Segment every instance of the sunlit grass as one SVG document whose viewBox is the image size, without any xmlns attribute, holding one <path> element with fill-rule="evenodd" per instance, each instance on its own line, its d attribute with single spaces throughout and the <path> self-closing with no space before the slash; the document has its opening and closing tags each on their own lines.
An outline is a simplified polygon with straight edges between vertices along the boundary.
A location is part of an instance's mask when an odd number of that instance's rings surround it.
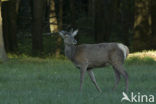
<svg viewBox="0 0 156 104">
<path fill-rule="evenodd" d="M 134 64 L 155 64 L 156 62 L 156 51 L 142 51 L 144 52 L 140 52 L 130 53 L 126 61 L 126 64 L 131 64 L 129 65 Z"/>
<path fill-rule="evenodd" d="M 150 51 L 144 51 L 140 52 L 130 53 L 128 58 L 137 57 L 142 58 L 140 59 L 147 57 L 154 59 L 156 62 L 156 51 L 152 50 Z"/>
</svg>

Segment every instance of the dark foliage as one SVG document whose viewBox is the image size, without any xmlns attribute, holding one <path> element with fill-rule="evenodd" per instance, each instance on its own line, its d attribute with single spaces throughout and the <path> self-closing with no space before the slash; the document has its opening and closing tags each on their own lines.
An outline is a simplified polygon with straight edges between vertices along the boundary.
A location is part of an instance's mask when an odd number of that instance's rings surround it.
<svg viewBox="0 0 156 104">
<path fill-rule="evenodd" d="M 155 28 L 154 30 L 155 24 L 155 8 L 156 6 L 154 0 L 63 0 L 62 8 L 63 12 L 62 17 L 59 16 L 60 10 L 60 0 L 55 0 L 55 10 L 57 21 L 58 25 L 62 22 L 61 28 L 64 30 L 69 30 L 72 28 L 77 29 L 78 27 L 79 31 L 77 38 L 78 40 L 78 44 L 85 43 L 113 42 L 120 42 L 126 44 L 130 49 L 134 51 L 148 49 L 155 49 L 156 43 L 153 42 L 156 40 Z M 33 0 L 20 0 L 19 8 L 16 19 L 16 24 L 10 25 L 6 25 L 5 19 L 9 18 L 11 20 L 15 20 L 12 14 L 15 8 L 12 7 L 12 10 L 8 9 L 10 6 L 5 7 L 5 3 L 3 3 L 4 9 L 2 9 L 4 16 L 3 15 L 4 34 L 5 42 L 8 52 L 10 52 L 12 48 L 7 45 L 12 44 L 13 49 L 18 49 L 17 53 L 25 53 L 30 54 L 33 49 L 32 46 L 35 47 L 33 52 L 41 52 L 47 55 L 55 53 L 57 46 L 57 41 L 58 33 L 50 33 L 49 24 L 49 20 L 50 6 L 48 3 L 49 0 L 42 0 L 46 3 L 41 4 L 44 6 L 42 10 L 36 9 L 35 13 L 33 13 Z M 37 12 L 40 13 L 42 12 L 42 16 L 39 21 L 41 25 L 40 27 L 37 22 L 36 26 L 33 22 L 40 18 L 37 15 Z M 142 21 L 136 28 L 135 26 L 137 19 L 135 18 L 139 18 L 139 13 L 142 17 Z M 145 8 L 138 8 L 137 5 L 141 4 L 146 2 Z M 10 33 L 6 33 L 9 31 L 5 31 L 11 26 L 13 27 Z M 5 12 L 7 9 L 11 16 L 9 16 Z M 11 5 L 17 4 L 18 0 L 14 0 L 15 2 Z M 9 35 L 14 31 L 13 38 Z M 145 11 L 146 13 L 146 18 L 145 15 L 140 11 Z M 36 15 L 37 17 L 33 19 L 33 14 Z M 34 26 L 36 29 L 35 31 L 32 31 Z M 150 20 L 152 23 L 146 23 Z M 151 20 L 148 19 L 147 17 L 151 17 Z M 36 39 L 36 41 L 32 41 L 32 39 Z M 138 32 L 140 32 L 138 37 L 137 38 Z M 60 49 L 63 46 L 59 46 Z M 41 40 L 43 36 L 43 41 Z"/>
</svg>

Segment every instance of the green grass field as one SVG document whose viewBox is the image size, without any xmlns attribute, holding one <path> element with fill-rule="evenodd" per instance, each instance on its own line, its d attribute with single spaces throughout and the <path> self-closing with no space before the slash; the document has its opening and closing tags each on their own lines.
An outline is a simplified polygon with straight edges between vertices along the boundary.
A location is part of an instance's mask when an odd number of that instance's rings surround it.
<svg viewBox="0 0 156 104">
<path fill-rule="evenodd" d="M 102 94 L 97 91 L 86 73 L 86 75 L 82 94 L 79 90 L 79 70 L 75 68 L 73 64 L 66 60 L 50 59 L 32 58 L 29 57 L 25 58 L 11 58 L 8 62 L 0 64 L 0 104 L 121 104 L 122 93 L 125 87 L 123 77 L 116 90 L 113 91 L 112 88 L 114 84 L 114 73 L 111 67 L 107 67 L 94 70 L 97 81 L 103 92 Z M 148 57 L 142 58 L 134 57 L 130 57 L 125 64 L 126 69 L 129 74 L 129 92 L 127 93 L 133 92 L 137 94 L 139 92 L 142 94 L 153 94 L 156 98 L 156 61 L 153 59 Z M 125 101 L 123 104 L 132 104 Z M 140 103 L 143 104 L 148 104 L 146 103 Z"/>
</svg>

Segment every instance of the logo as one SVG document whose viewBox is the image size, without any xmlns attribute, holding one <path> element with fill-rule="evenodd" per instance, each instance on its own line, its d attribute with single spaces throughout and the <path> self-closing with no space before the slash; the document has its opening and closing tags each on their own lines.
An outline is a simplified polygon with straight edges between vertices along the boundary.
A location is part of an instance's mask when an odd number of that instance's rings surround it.
<svg viewBox="0 0 156 104">
<path fill-rule="evenodd" d="M 150 102 L 148 103 L 152 102 L 150 103 L 154 102 L 154 95 L 148 95 L 142 94 L 139 92 L 136 94 L 135 95 L 132 91 L 129 98 L 128 96 L 124 91 L 122 94 L 123 96 L 121 100 L 121 102 L 125 101 L 132 102 Z"/>
</svg>

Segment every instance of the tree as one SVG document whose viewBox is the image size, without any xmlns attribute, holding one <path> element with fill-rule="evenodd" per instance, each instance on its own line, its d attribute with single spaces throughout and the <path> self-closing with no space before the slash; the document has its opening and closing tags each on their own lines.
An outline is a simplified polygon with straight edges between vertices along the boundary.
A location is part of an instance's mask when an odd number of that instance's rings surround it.
<svg viewBox="0 0 156 104">
<path fill-rule="evenodd" d="M 123 40 L 124 44 L 128 45 L 129 47 L 132 36 L 133 33 L 132 32 L 134 24 L 134 0 L 122 0 L 120 4 L 120 11 L 119 9 L 120 13 L 121 25 L 121 33 L 120 33 L 122 38 L 121 39 Z"/>
<path fill-rule="evenodd" d="M 152 32 L 151 45 L 152 49 L 156 49 L 156 0 L 151 0 L 151 9 L 152 23 Z"/>
<path fill-rule="evenodd" d="M 59 8 L 58 19 L 56 16 L 56 12 L 55 7 L 56 9 L 55 4 L 55 0 L 51 0 L 49 1 L 50 11 L 49 16 L 50 28 L 50 32 L 53 33 L 58 32 L 58 30 L 62 30 L 62 22 L 63 8 L 63 0 L 59 0 Z M 61 41 L 62 41 L 60 36 L 56 36 L 56 49 L 55 53 L 56 57 L 59 57 L 60 55 L 60 51 L 61 51 L 60 47 L 61 45 Z"/>
<path fill-rule="evenodd" d="M 16 52 L 17 50 L 17 35 L 16 37 L 17 31 L 17 18 L 18 12 L 20 1 L 21 0 L 7 0 L 9 1 L 2 2 L 2 9 L 3 25 L 4 39 L 6 46 L 6 50 L 10 52 Z"/>
<path fill-rule="evenodd" d="M 58 22 L 57 21 L 55 7 L 55 0 L 49 0 L 50 11 L 49 16 L 50 27 L 50 31 L 51 33 L 54 32 L 58 32 L 58 23 L 57 25 Z"/>
<path fill-rule="evenodd" d="M 42 53 L 43 49 L 43 40 L 42 38 L 43 26 L 44 15 L 45 11 L 44 13 L 46 3 L 45 0 L 33 0 L 32 3 L 32 49 L 33 55 L 40 55 Z"/>
<path fill-rule="evenodd" d="M 107 0 L 95 0 L 95 23 L 94 21 L 95 25 L 94 24 L 95 28 L 95 41 L 100 42 L 105 42 L 103 41 L 108 42 L 109 40 L 109 38 L 111 34 L 112 24 L 114 20 L 114 14 L 115 14 L 117 9 L 116 6 L 118 2 L 118 0 L 114 0 L 110 2 Z"/>
<path fill-rule="evenodd" d="M 94 16 L 94 6 L 95 8 L 94 4 L 95 0 L 88 0 L 88 15 L 90 16 Z"/>
<path fill-rule="evenodd" d="M 98 42 L 103 42 L 104 38 L 108 38 L 107 37 L 106 35 L 108 34 L 104 34 L 104 26 L 106 25 L 104 21 L 104 16 L 105 18 L 104 14 L 104 10 L 103 6 L 104 4 L 104 0 L 96 0 L 95 3 L 95 19 L 94 17 L 95 21 L 95 40 Z"/>
<path fill-rule="evenodd" d="M 58 23 L 59 30 L 62 30 L 63 24 L 63 0 L 59 0 L 59 25 Z"/>
<path fill-rule="evenodd" d="M 152 37 L 151 36 L 151 17 L 150 6 L 151 0 L 135 0 L 135 11 L 134 26 L 134 31 L 133 42 L 133 46 L 134 50 L 137 50 L 150 49 L 150 47 L 151 41 L 150 41 Z"/>
<path fill-rule="evenodd" d="M 59 22 L 58 26 L 59 30 L 62 30 L 63 20 L 63 0 L 59 0 Z M 60 49 L 62 41 L 61 37 L 59 35 L 57 38 L 57 44 L 56 53 L 55 53 L 57 58 L 58 56 L 59 58 L 60 52 L 61 54 L 61 49 Z"/>
<path fill-rule="evenodd" d="M 72 28 L 76 28 L 76 15 L 75 4 L 75 0 L 70 0 L 70 6 L 71 18 L 70 16 L 71 20 L 71 26 Z"/>
<path fill-rule="evenodd" d="M 95 0 L 88 0 L 88 19 L 90 19 L 91 27 L 92 30 L 91 35 L 94 36 L 95 34 L 95 27 L 94 29 L 95 21 Z"/>
<path fill-rule="evenodd" d="M 4 45 L 3 36 L 2 23 L 1 9 L 1 0 L 0 1 L 0 61 L 6 61 L 8 59 L 6 54 Z"/>
</svg>

